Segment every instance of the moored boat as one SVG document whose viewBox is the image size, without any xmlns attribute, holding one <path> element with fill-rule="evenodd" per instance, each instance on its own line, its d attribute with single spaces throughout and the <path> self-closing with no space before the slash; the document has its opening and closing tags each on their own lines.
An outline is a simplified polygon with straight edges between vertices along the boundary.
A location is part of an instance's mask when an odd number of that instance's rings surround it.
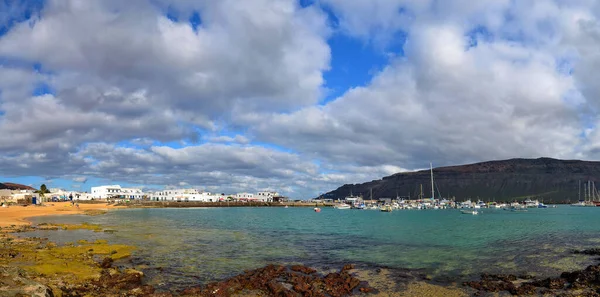
<svg viewBox="0 0 600 297">
<path fill-rule="evenodd" d="M 528 211 L 526 207 L 522 206 L 513 206 L 505 210 L 509 210 L 513 212 L 526 212 Z"/>
<path fill-rule="evenodd" d="M 387 204 L 383 206 L 382 205 L 381 210 L 383 212 L 392 212 L 393 209 L 391 205 Z"/>
<path fill-rule="evenodd" d="M 351 206 L 347 204 L 343 203 L 339 203 L 341 204 L 336 204 L 334 207 L 334 208 L 339 209 L 351 209 Z"/>
<path fill-rule="evenodd" d="M 478 213 L 478 211 L 476 210 L 460 210 L 461 214 L 466 214 L 477 215 Z"/>
</svg>

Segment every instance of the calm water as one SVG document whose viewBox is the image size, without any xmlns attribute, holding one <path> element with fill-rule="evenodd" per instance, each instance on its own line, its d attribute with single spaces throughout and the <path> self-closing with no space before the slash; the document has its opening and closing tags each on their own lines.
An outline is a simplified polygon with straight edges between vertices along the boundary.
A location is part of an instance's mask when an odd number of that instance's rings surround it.
<svg viewBox="0 0 600 297">
<path fill-rule="evenodd" d="M 579 269 L 591 261 L 590 257 L 571 255 L 570 250 L 600 246 L 600 208 L 579 208 L 565 206 L 548 209 L 531 209 L 526 214 L 499 210 L 485 210 L 478 216 L 460 214 L 459 210 L 410 210 L 387 213 L 370 210 L 347 210 L 325 209 L 317 214 L 310 208 L 210 208 L 164 209 L 130 209 L 114 211 L 102 216 L 67 216 L 38 218 L 33 222 L 95 223 L 119 230 L 113 234 L 84 231 L 38 231 L 26 234 L 45 237 L 58 242 L 104 238 L 114 243 L 124 243 L 139 246 L 133 262 L 148 274 L 154 285 L 182 286 L 216 280 L 237 274 L 246 269 L 261 267 L 269 263 L 301 263 L 321 268 L 338 268 L 348 262 L 366 266 L 419 269 L 440 281 L 459 280 L 470 278 L 483 272 L 497 273 L 502 272 L 516 273 L 531 272 L 539 276 L 556 275 L 565 270 Z M 158 267 L 163 267 L 163 273 L 156 273 Z"/>
</svg>

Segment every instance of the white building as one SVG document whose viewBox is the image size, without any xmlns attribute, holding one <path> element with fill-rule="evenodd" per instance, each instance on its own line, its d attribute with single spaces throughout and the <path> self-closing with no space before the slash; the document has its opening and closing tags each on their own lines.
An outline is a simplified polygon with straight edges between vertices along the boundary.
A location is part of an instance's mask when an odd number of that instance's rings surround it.
<svg viewBox="0 0 600 297">
<path fill-rule="evenodd" d="M 92 198 L 97 199 L 106 199 L 110 198 L 127 199 L 131 199 L 138 200 L 143 198 L 144 194 L 141 189 L 131 188 L 123 188 L 119 185 L 109 185 L 105 186 L 91 187 L 91 194 Z"/>
<path fill-rule="evenodd" d="M 281 195 L 277 192 L 271 191 L 264 191 L 262 192 L 258 192 L 256 196 L 255 195 L 255 200 L 266 202 L 273 202 L 273 198 L 275 197 L 279 197 Z"/>
<path fill-rule="evenodd" d="M 16 202 L 16 200 L 13 195 L 13 191 L 8 189 L 0 189 L 0 203 L 3 203 Z"/>
<path fill-rule="evenodd" d="M 195 189 L 165 189 L 165 190 L 156 192 L 151 195 L 150 199 L 153 201 L 160 201 L 193 202 L 215 202 L 224 201 L 227 196 L 219 194 L 215 194 L 208 192 L 202 192 Z"/>
<path fill-rule="evenodd" d="M 19 202 L 19 200 L 32 202 L 32 198 L 38 194 L 34 194 L 34 191 L 30 190 L 14 190 L 12 193 L 12 198 L 14 202 Z M 39 200 L 36 199 L 36 203 L 40 203 Z"/>
<path fill-rule="evenodd" d="M 45 193 L 46 198 L 47 198 L 51 201 L 67 200 L 71 198 L 71 197 L 75 198 L 75 196 L 73 192 L 67 191 L 63 189 L 55 188 L 51 188 L 49 189 L 50 193 Z"/>
<path fill-rule="evenodd" d="M 245 193 L 239 193 L 235 194 L 235 199 L 239 201 L 252 201 L 256 198 L 254 198 L 254 194 L 250 193 L 243 192 Z"/>
<path fill-rule="evenodd" d="M 93 199 L 93 195 L 91 193 L 83 192 L 74 192 L 73 195 L 73 200 L 91 200 Z"/>
</svg>

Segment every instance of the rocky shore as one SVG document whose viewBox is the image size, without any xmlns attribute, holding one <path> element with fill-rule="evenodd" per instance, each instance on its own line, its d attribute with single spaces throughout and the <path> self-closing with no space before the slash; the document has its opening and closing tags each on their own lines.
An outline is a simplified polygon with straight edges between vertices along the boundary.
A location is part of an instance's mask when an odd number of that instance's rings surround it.
<svg viewBox="0 0 600 297">
<path fill-rule="evenodd" d="M 600 296 L 600 265 L 589 265 L 586 269 L 564 272 L 559 276 L 554 278 L 536 279 L 532 276 L 526 275 L 499 274 L 495 275 L 489 274 L 482 274 L 480 280 L 462 283 L 464 285 L 472 288 L 478 291 L 473 295 L 480 296 L 485 296 L 490 293 L 503 292 L 507 292 L 512 295 L 519 296 Z M 594 247 L 593 249 L 572 251 L 575 254 L 580 254 L 594 256 L 600 255 L 600 249 Z"/>
<path fill-rule="evenodd" d="M 0 297 L 19 296 L 53 297 L 58 296 L 141 296 L 156 297 L 189 296 L 301 296 L 336 297 L 356 295 L 379 294 L 380 290 L 372 286 L 354 273 L 355 266 L 349 264 L 336 271 L 322 273 L 312 268 L 301 265 L 284 266 L 280 265 L 269 265 L 257 269 L 246 271 L 239 275 L 217 282 L 202 284 L 173 292 L 159 292 L 151 285 L 146 284 L 143 272 L 128 267 L 126 259 L 136 247 L 110 244 L 102 240 L 90 242 L 84 240 L 59 246 L 43 238 L 20 238 L 12 234 L 36 230 L 64 230 L 87 229 L 96 232 L 106 231 L 101 226 L 90 224 L 73 225 L 61 224 L 40 224 L 36 226 L 12 226 L 0 228 Z"/>
<path fill-rule="evenodd" d="M 64 230 L 87 229 L 96 232 L 114 231 L 105 229 L 98 225 L 88 224 L 73 225 L 61 224 L 40 224 L 36 226 L 12 226 L 0 228 L 0 297 L 17 296 L 70 296 L 146 296 L 151 297 L 206 296 L 222 297 L 235 296 L 304 296 L 331 297 L 372 295 L 377 296 L 549 296 L 600 296 L 600 265 L 591 265 L 582 270 L 566 271 L 553 278 L 537 279 L 527 275 L 493 274 L 482 274 L 479 279 L 461 284 L 442 285 L 429 281 L 427 276 L 414 271 L 385 268 L 368 270 L 355 268 L 351 263 L 338 269 L 319 270 L 301 265 L 268 265 L 261 268 L 245 271 L 238 275 L 219 281 L 206 284 L 191 284 L 188 288 L 172 291 L 160 291 L 146 281 L 143 268 L 134 269 L 128 260 L 135 247 L 124 245 L 110 244 L 104 240 L 90 242 L 83 240 L 59 246 L 43 238 L 17 238 L 14 233 L 38 230 Z M 600 249 L 577 250 L 572 253 L 593 257 L 600 255 Z"/>
</svg>

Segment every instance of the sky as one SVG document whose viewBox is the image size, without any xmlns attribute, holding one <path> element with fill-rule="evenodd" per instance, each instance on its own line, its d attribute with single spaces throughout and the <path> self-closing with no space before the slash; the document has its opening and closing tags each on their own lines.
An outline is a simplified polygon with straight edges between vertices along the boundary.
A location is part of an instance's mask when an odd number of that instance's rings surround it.
<svg viewBox="0 0 600 297">
<path fill-rule="evenodd" d="M 229 193 L 274 190 L 297 199 L 312 198 L 345 184 L 371 181 L 398 172 L 434 167 L 500 159 L 549 157 L 565 159 L 599 160 L 600 152 L 599 110 L 600 106 L 600 1 L 592 0 L 352 0 L 172 0 L 0 0 L 0 181 L 87 191 L 94 185 L 118 184 L 146 189 L 190 188 Z"/>
</svg>

